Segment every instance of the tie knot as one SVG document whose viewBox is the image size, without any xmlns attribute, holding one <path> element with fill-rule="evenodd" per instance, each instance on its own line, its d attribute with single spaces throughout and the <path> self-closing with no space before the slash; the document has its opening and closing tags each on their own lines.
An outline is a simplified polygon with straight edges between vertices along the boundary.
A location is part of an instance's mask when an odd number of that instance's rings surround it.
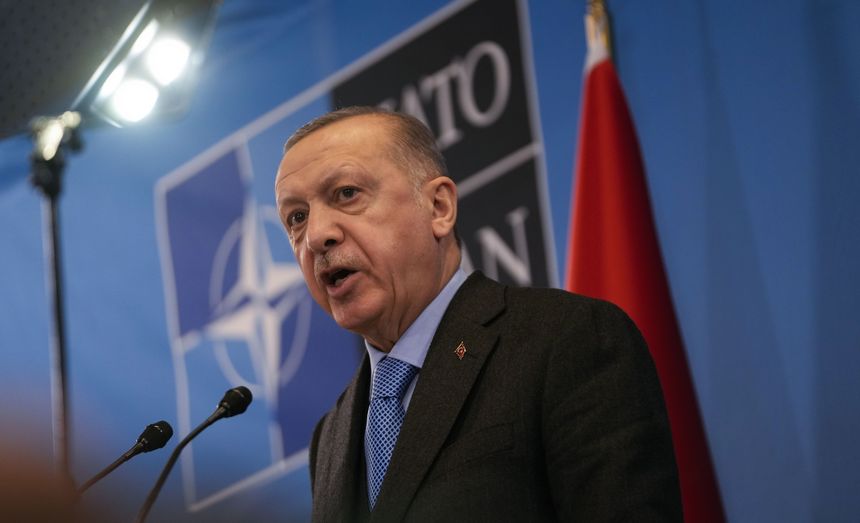
<svg viewBox="0 0 860 523">
<path fill-rule="evenodd" d="M 373 398 L 390 397 L 402 398 L 409 384 L 418 372 L 418 368 L 410 364 L 394 358 L 386 357 L 381 360 L 377 366 L 373 384 Z"/>
</svg>

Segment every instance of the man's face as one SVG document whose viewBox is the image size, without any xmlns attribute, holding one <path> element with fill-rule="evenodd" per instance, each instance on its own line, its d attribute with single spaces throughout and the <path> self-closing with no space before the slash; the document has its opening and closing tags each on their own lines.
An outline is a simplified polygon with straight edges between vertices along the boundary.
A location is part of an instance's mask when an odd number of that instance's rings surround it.
<svg viewBox="0 0 860 523">
<path fill-rule="evenodd" d="M 427 184 L 417 193 L 410 174 L 390 159 L 388 147 L 392 125 L 383 116 L 362 115 L 348 118 L 319 129 L 295 144 L 284 156 L 279 167 L 275 188 L 279 212 L 312 296 L 342 327 L 362 335 L 381 348 L 389 347 L 435 296 L 441 269 L 441 249 L 432 227 L 433 205 Z"/>
</svg>

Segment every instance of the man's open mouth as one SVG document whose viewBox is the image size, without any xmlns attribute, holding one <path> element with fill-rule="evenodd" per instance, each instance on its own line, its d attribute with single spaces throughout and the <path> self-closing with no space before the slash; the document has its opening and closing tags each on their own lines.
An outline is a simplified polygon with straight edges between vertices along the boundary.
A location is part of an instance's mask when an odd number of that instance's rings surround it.
<svg viewBox="0 0 860 523">
<path fill-rule="evenodd" d="M 337 287 L 347 278 L 351 275 L 357 271 L 349 269 L 337 269 L 325 275 L 325 281 L 328 285 Z"/>
</svg>

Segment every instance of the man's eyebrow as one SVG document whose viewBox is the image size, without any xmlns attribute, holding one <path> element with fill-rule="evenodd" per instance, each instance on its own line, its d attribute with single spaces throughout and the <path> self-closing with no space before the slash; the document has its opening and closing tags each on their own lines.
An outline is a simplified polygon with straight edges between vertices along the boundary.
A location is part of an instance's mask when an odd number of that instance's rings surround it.
<svg viewBox="0 0 860 523">
<path fill-rule="evenodd" d="M 339 180 L 349 175 L 351 171 L 347 171 L 344 167 L 339 167 L 328 172 L 322 175 L 317 186 L 319 190 L 325 191 L 329 190 L 332 186 L 337 184 Z"/>
<path fill-rule="evenodd" d="M 303 199 L 296 197 L 287 196 L 285 197 L 279 197 L 276 202 L 279 209 L 292 204 L 302 203 Z"/>
<path fill-rule="evenodd" d="M 279 182 L 276 186 L 276 203 L 279 208 L 287 204 L 300 203 L 304 201 L 304 199 L 296 195 L 288 194 L 290 193 L 285 194 L 281 191 L 277 190 L 277 186 L 281 184 Z"/>
<path fill-rule="evenodd" d="M 319 192 L 326 192 L 339 183 L 342 178 L 353 176 L 361 176 L 362 173 L 349 165 L 345 165 L 333 169 L 324 174 L 320 175 L 318 182 L 315 184 L 314 191 Z M 306 199 L 301 197 L 288 194 L 277 198 L 277 203 L 279 207 L 290 204 L 299 203 L 303 203 Z"/>
</svg>

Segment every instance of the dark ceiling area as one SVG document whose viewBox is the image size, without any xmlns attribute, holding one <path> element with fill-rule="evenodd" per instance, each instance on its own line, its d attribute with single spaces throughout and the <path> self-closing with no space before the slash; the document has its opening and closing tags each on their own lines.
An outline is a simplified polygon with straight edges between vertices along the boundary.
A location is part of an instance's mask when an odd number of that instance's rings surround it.
<svg viewBox="0 0 860 523">
<path fill-rule="evenodd" d="M 0 0 L 0 139 L 26 131 L 30 120 L 38 115 L 54 115 L 67 110 L 98 66 L 118 40 L 136 13 L 145 2 L 141 0 Z"/>
</svg>

